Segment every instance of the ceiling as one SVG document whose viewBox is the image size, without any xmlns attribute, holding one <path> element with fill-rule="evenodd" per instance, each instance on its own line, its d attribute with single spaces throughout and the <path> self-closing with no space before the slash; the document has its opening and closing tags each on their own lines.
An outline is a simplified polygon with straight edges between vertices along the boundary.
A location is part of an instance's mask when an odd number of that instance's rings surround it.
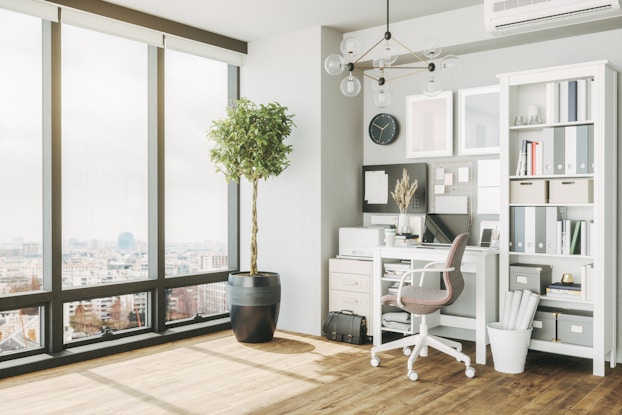
<svg viewBox="0 0 622 415">
<path fill-rule="evenodd" d="M 386 2 L 382 0 L 174 0 L 105 0 L 112 3 L 247 42 L 298 31 L 318 26 L 326 26 L 345 33 L 386 24 Z M 390 23 L 466 7 L 482 4 L 484 0 L 393 0 L 390 4 Z"/>
</svg>

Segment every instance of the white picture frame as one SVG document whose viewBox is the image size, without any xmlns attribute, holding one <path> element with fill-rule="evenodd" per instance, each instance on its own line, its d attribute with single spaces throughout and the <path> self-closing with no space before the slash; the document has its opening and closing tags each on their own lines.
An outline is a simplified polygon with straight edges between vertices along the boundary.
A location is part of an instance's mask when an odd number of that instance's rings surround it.
<svg viewBox="0 0 622 415">
<path fill-rule="evenodd" d="M 500 106 L 499 84 L 490 86 L 464 89 L 458 90 L 459 124 L 459 155 L 485 154 L 498 154 L 500 150 Z"/>
<path fill-rule="evenodd" d="M 453 156 L 453 91 L 444 91 L 434 96 L 422 95 L 406 96 L 406 147 L 406 158 L 424 158 Z"/>
<path fill-rule="evenodd" d="M 497 248 L 499 247 L 499 221 L 480 221 L 480 236 L 478 240 L 478 246 L 482 247 Z"/>
</svg>

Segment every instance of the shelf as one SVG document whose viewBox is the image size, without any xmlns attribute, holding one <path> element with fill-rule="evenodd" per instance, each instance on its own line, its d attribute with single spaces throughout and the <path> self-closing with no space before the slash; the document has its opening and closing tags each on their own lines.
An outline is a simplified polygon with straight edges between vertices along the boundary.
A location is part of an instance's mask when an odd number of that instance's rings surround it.
<svg viewBox="0 0 622 415">
<path fill-rule="evenodd" d="M 593 261 L 595 257 L 586 255 L 578 255 L 558 254 L 536 253 L 518 252 L 512 251 L 508 251 L 508 254 L 514 256 L 530 256 L 537 257 L 554 259 L 555 258 L 563 259 L 580 260 Z"/>
<path fill-rule="evenodd" d="M 531 339 L 529 346 L 529 349 L 534 350 L 559 354 L 578 357 L 589 358 L 594 358 L 594 352 L 592 347 L 576 345 L 566 343 L 541 340 L 535 339 Z"/>
<path fill-rule="evenodd" d="M 583 121 L 579 121 L 559 123 L 545 123 L 535 124 L 516 126 L 510 126 L 509 129 L 511 131 L 533 131 L 540 130 L 546 128 L 565 127 L 570 126 L 591 125 L 595 123 L 591 120 L 585 120 Z"/>
<path fill-rule="evenodd" d="M 591 300 L 580 300 L 566 299 L 554 297 L 548 297 L 545 295 L 540 297 L 541 304 L 544 303 L 548 306 L 556 307 L 561 308 L 571 308 L 575 310 L 580 310 L 593 311 L 594 306 L 594 302 Z"/>
<path fill-rule="evenodd" d="M 556 203 L 510 203 L 509 205 L 510 207 L 515 206 L 537 206 L 548 207 L 546 206 L 555 207 L 594 207 L 594 203 L 577 203 L 573 204 L 567 203 L 562 204 Z"/>
<path fill-rule="evenodd" d="M 564 180 L 582 178 L 594 178 L 594 174 L 590 173 L 590 174 L 563 175 L 521 175 L 517 176 L 513 175 L 509 177 L 510 181 L 527 180 L 543 180 L 560 179 Z"/>
</svg>

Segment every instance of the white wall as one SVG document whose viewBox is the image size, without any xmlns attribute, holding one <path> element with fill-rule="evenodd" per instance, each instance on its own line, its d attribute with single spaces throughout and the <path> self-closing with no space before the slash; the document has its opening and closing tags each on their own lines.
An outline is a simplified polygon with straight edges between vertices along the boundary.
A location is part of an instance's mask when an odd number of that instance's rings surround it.
<svg viewBox="0 0 622 415">
<path fill-rule="evenodd" d="M 248 57 L 241 71 L 241 94 L 258 103 L 279 102 L 295 115 L 294 121 L 297 127 L 287 142 L 293 145 L 294 150 L 290 157 L 291 165 L 282 175 L 259 184 L 258 205 L 258 270 L 280 272 L 282 285 L 282 298 L 278 328 L 315 335 L 321 334 L 321 326 L 327 310 L 327 259 L 337 254 L 337 226 L 361 223 L 362 217 L 358 210 L 357 175 L 362 163 L 362 148 L 358 140 L 361 135 L 362 99 L 347 105 L 323 70 L 323 56 L 327 51 L 338 47 L 342 35 L 328 29 L 318 27 L 282 36 L 249 43 Z M 244 182 L 241 187 L 241 269 L 248 268 L 250 229 L 250 186 Z"/>
<path fill-rule="evenodd" d="M 462 55 L 460 72 L 453 78 L 443 78 L 444 90 L 454 90 L 454 114 L 458 112 L 457 95 L 458 89 L 498 84 L 497 74 L 605 59 L 622 71 L 622 29 L 614 30 L 529 44 Z M 364 106 L 364 122 L 365 126 L 377 112 L 386 112 L 396 115 L 400 122 L 405 123 L 405 102 L 406 96 L 420 93 L 421 74 L 393 82 L 390 86 L 393 97 L 391 106 L 383 109 L 376 108 L 373 104 L 370 85 L 365 85 L 366 96 Z M 402 136 L 391 146 L 376 146 L 365 136 L 364 143 L 364 164 L 388 164 L 412 162 L 404 157 L 405 142 Z M 617 361 L 622 363 L 622 277 L 622 261 L 618 260 L 618 337 Z M 619 74 L 618 79 L 618 143 L 622 143 L 622 78 Z M 622 250 L 622 214 L 618 218 L 618 250 Z M 622 211 L 622 192 L 618 192 L 618 212 Z M 457 137 L 457 119 L 454 115 L 454 137 Z M 618 158 L 622 162 L 622 144 L 618 146 Z M 622 185 L 622 170 L 618 170 L 618 183 Z M 454 154 L 457 154 L 457 143 L 454 139 Z M 435 159 L 425 160 L 429 163 Z"/>
<path fill-rule="evenodd" d="M 339 77 L 327 76 L 322 69 L 324 57 L 338 50 L 341 35 L 327 28 L 314 28 L 308 30 L 250 43 L 248 59 L 241 72 L 241 94 L 259 102 L 279 101 L 296 114 L 297 129 L 288 141 L 293 144 L 292 165 L 279 177 L 260 183 L 259 203 L 259 268 L 282 273 L 283 292 L 279 328 L 309 334 L 320 334 L 321 324 L 327 310 L 327 260 L 337 253 L 337 227 L 362 224 L 360 168 L 363 164 L 388 164 L 405 162 L 403 139 L 384 147 L 372 144 L 366 134 L 367 125 L 374 114 L 380 111 L 372 105 L 369 83 L 364 86 L 364 98 L 344 99 L 338 92 Z M 445 89 L 454 90 L 497 83 L 496 74 L 534 68 L 605 59 L 622 69 L 622 29 L 460 55 L 462 71 L 453 78 L 443 79 Z M 392 83 L 393 104 L 382 111 L 394 114 L 404 123 L 405 96 L 420 93 L 421 75 L 417 75 Z M 242 269 L 247 268 L 250 221 L 249 188 L 241 185 L 241 249 Z M 622 305 L 618 311 L 618 360 L 622 359 Z M 393 25 L 393 34 L 406 44 L 411 36 L 401 37 Z M 622 231 L 618 230 L 618 245 L 622 250 Z M 481 42 L 484 36 L 479 33 L 475 40 Z M 618 286 L 619 298 L 622 291 L 622 282 Z M 453 26 L 463 28 L 463 21 Z M 442 27 L 452 26 L 447 20 Z M 622 115 L 622 106 L 618 106 L 618 113 Z M 622 197 L 619 193 L 619 203 L 622 208 Z M 617 93 L 622 97 L 622 86 Z M 622 272 L 622 262 L 617 269 Z M 622 145 L 619 152 L 622 161 Z"/>
</svg>

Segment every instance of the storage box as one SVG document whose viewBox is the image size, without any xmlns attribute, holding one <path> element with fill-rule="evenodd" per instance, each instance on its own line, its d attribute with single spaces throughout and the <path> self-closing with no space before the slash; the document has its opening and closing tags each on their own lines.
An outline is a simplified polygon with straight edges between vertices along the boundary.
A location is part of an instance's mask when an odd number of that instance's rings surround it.
<svg viewBox="0 0 622 415">
<path fill-rule="evenodd" d="M 531 204 L 543 204 L 548 202 L 549 198 L 549 187 L 548 180 L 514 180 L 510 182 L 510 203 Z"/>
<path fill-rule="evenodd" d="M 573 310 L 566 313 L 560 313 L 557 317 L 557 337 L 560 342 L 565 343 L 587 346 L 593 346 L 593 317 L 590 311 Z"/>
<path fill-rule="evenodd" d="M 526 289 L 538 294 L 542 295 L 546 293 L 546 288 L 552 281 L 552 268 L 550 265 L 528 264 L 514 263 L 516 264 L 510 264 L 510 278 L 509 287 L 511 291 L 522 290 Z"/>
<path fill-rule="evenodd" d="M 532 324 L 533 329 L 531 338 L 549 341 L 557 341 L 557 316 L 562 310 L 558 308 L 546 307 L 538 307 L 537 311 L 534 317 Z"/>
<path fill-rule="evenodd" d="M 552 179 L 549 184 L 549 203 L 555 204 L 574 203 L 593 203 L 593 179 Z"/>
</svg>

